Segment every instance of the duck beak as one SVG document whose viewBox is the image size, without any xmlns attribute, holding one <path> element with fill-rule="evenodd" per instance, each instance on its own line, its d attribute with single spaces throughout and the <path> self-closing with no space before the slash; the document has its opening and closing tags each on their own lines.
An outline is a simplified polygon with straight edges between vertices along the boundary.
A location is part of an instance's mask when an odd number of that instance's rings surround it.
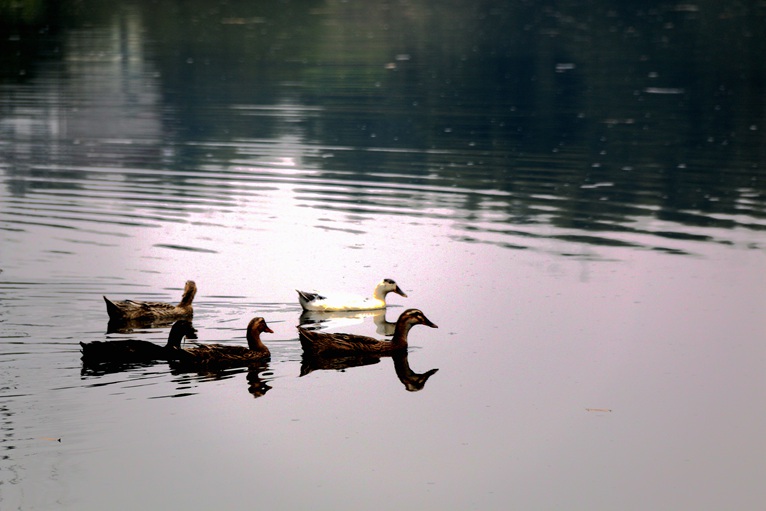
<svg viewBox="0 0 766 511">
<path fill-rule="evenodd" d="M 429 320 L 424 315 L 423 317 L 424 321 L 423 324 L 432 328 L 438 328 L 438 326 Z"/>
<path fill-rule="evenodd" d="M 273 330 L 272 330 L 267 326 L 265 326 L 263 332 L 270 333 L 274 333 Z"/>
<path fill-rule="evenodd" d="M 189 333 L 186 334 L 186 338 L 189 339 L 198 339 L 197 332 L 197 330 L 196 329 L 192 329 Z"/>
<path fill-rule="evenodd" d="M 403 297 L 407 297 L 407 294 L 403 292 L 399 286 L 397 284 L 396 289 L 392 290 L 397 294 L 401 295 Z"/>
</svg>

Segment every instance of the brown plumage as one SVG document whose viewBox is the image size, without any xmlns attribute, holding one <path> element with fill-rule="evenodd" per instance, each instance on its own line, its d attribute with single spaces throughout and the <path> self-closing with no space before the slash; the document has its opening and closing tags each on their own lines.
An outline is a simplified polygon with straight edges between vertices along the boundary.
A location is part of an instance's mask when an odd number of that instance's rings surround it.
<svg viewBox="0 0 766 511">
<path fill-rule="evenodd" d="M 298 327 L 300 342 L 305 352 L 320 356 L 342 356 L 356 354 L 377 354 L 384 355 L 407 350 L 407 336 L 409 331 L 414 325 L 422 324 L 433 328 L 437 328 L 419 309 L 408 309 L 402 313 L 396 323 L 394 334 L 391 341 L 384 341 L 365 336 L 339 333 L 321 333 L 317 331 Z"/>
<path fill-rule="evenodd" d="M 244 366 L 269 359 L 270 352 L 260 339 L 261 332 L 273 333 L 262 317 L 255 317 L 249 323 L 247 329 L 247 336 L 248 347 L 234 345 L 214 344 L 201 344 L 185 349 L 179 349 L 176 359 L 182 366 L 205 367 L 214 367 L 218 368 Z"/>
<path fill-rule="evenodd" d="M 105 302 L 110 321 L 141 321 L 168 320 L 186 318 L 191 318 L 193 314 L 192 302 L 198 290 L 194 281 L 189 280 L 185 284 L 184 292 L 181 300 L 177 305 L 161 302 L 141 302 L 128 300 L 114 302 L 103 296 Z"/>
<path fill-rule="evenodd" d="M 169 360 L 175 358 L 183 338 L 196 339 L 196 331 L 189 320 L 179 320 L 170 328 L 167 345 L 161 346 L 148 341 L 137 340 L 96 341 L 89 343 L 81 343 L 83 364 L 122 363 L 128 363 L 149 362 L 157 360 Z"/>
</svg>

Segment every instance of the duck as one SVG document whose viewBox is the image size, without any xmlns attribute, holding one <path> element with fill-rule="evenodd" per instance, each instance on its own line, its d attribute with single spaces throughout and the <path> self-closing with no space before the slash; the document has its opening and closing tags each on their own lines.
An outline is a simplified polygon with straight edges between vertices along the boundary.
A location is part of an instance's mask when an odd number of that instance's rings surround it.
<svg viewBox="0 0 766 511">
<path fill-rule="evenodd" d="M 177 350 L 179 349 L 184 338 L 191 339 L 197 339 L 196 330 L 188 320 L 179 320 L 174 323 L 169 332 L 167 344 L 163 346 L 144 340 L 132 340 L 96 341 L 88 343 L 80 342 L 83 362 L 87 364 L 110 363 L 132 363 L 149 362 L 161 360 L 169 360 L 176 357 Z"/>
<path fill-rule="evenodd" d="M 216 344 L 199 344 L 187 349 L 178 349 L 175 359 L 181 366 L 229 367 L 245 366 L 251 364 L 268 360 L 270 356 L 270 350 L 263 343 L 259 337 L 262 332 L 273 333 L 263 317 L 255 317 L 248 323 L 246 336 L 248 347 L 234 345 Z"/>
<path fill-rule="evenodd" d="M 391 292 L 398 294 L 403 297 L 407 297 L 407 294 L 405 294 L 393 279 L 385 278 L 378 283 L 374 289 L 372 297 L 363 297 L 352 295 L 344 295 L 326 296 L 322 294 L 297 290 L 300 304 L 304 310 L 315 311 L 348 311 L 373 310 L 386 308 L 386 295 Z"/>
<path fill-rule="evenodd" d="M 298 326 L 299 338 L 305 353 L 318 356 L 344 356 L 356 354 L 370 354 L 389 355 L 399 352 L 406 352 L 408 346 L 407 337 L 410 329 L 414 326 L 420 324 L 435 328 L 439 327 L 429 320 L 420 309 L 407 309 L 399 317 L 396 323 L 395 330 L 391 341 L 385 341 L 359 335 L 338 333 L 323 333 Z"/>
<path fill-rule="evenodd" d="M 110 321 L 143 321 L 166 320 L 189 318 L 193 316 L 192 302 L 198 290 L 194 281 L 188 280 L 185 284 L 184 291 L 180 302 L 176 305 L 160 302 L 140 302 L 131 300 L 113 301 L 104 296 L 103 298 L 105 302 Z"/>
</svg>

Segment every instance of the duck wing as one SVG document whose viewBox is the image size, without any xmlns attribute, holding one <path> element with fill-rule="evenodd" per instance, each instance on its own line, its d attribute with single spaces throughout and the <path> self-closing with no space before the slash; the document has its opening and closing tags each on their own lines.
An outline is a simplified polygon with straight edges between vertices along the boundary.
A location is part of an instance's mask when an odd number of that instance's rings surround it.
<svg viewBox="0 0 766 511">
<path fill-rule="evenodd" d="M 123 303 L 129 304 L 129 307 L 138 309 L 147 312 L 155 311 L 159 312 L 166 311 L 173 311 L 176 307 L 175 305 L 163 302 L 136 302 L 131 300 L 127 300 Z"/>
<path fill-rule="evenodd" d="M 125 315 L 122 308 L 119 302 L 116 303 L 112 301 L 105 296 L 103 296 L 106 306 L 109 318 L 117 320 L 124 318 Z"/>
<path fill-rule="evenodd" d="M 299 327 L 299 337 L 303 348 L 310 353 L 321 354 L 375 353 L 385 351 L 390 343 L 365 336 L 339 333 L 321 333 L 313 330 L 309 330 Z"/>
<path fill-rule="evenodd" d="M 228 368 L 240 366 L 246 366 L 251 363 L 257 361 L 261 361 L 269 357 L 268 353 L 252 350 L 247 347 L 218 344 L 199 344 L 184 350 L 178 354 L 177 360 L 183 366 L 189 366 L 197 368 Z"/>
<path fill-rule="evenodd" d="M 192 355 L 203 357 L 204 356 L 210 357 L 223 356 L 243 356 L 251 351 L 248 347 L 235 345 L 213 344 L 198 344 L 186 350 Z"/>
<path fill-rule="evenodd" d="M 104 296 L 108 314 L 111 320 L 121 320 L 155 318 L 159 318 L 178 314 L 177 307 L 171 304 L 163 302 L 140 302 L 132 300 L 112 301 Z"/>
<path fill-rule="evenodd" d="M 151 302 L 140 302 L 131 300 L 113 301 L 104 296 L 104 298 L 107 308 L 107 310 L 111 318 L 113 312 L 120 315 L 140 313 L 140 312 L 150 310 L 151 306 Z"/>
</svg>

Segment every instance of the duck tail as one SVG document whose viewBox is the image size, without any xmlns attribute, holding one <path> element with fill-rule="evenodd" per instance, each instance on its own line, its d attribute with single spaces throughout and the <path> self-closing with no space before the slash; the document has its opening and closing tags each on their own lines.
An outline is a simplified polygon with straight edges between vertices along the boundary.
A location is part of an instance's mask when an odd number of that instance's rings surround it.
<svg viewBox="0 0 766 511">
<path fill-rule="evenodd" d="M 296 290 L 299 296 L 299 301 L 303 308 L 306 309 L 306 305 L 310 302 L 318 298 L 323 298 L 316 293 L 312 293 L 298 290 Z"/>
<path fill-rule="evenodd" d="M 91 360 L 98 351 L 98 345 L 92 343 L 88 343 L 80 342 L 81 348 L 81 358 L 84 360 Z"/>
<path fill-rule="evenodd" d="M 118 320 L 122 318 L 122 313 L 119 307 L 113 302 L 106 297 L 104 295 L 103 298 L 106 304 L 107 312 L 109 316 L 110 320 Z"/>
<path fill-rule="evenodd" d="M 300 326 L 296 328 L 298 328 L 298 338 L 300 339 L 301 343 L 302 346 L 311 345 L 311 341 L 309 338 L 309 331 L 304 328 Z"/>
<path fill-rule="evenodd" d="M 299 296 L 299 299 L 307 301 L 310 301 L 315 295 L 300 290 L 296 290 Z"/>
<path fill-rule="evenodd" d="M 299 339 L 303 349 L 309 352 L 313 352 L 316 351 L 315 341 L 316 339 L 315 332 L 311 330 L 306 329 L 302 327 L 298 326 L 297 328 L 299 332 Z"/>
</svg>

